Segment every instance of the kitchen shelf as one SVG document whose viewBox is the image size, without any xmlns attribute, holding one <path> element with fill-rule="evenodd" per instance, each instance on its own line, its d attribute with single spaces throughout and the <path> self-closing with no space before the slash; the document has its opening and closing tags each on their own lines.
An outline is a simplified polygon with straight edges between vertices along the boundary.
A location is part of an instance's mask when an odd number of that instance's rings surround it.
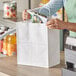
<svg viewBox="0 0 76 76">
<path fill-rule="evenodd" d="M 17 14 L 17 18 L 15 19 L 7 19 L 3 18 L 3 10 L 0 10 L 0 24 L 1 26 L 14 27 L 16 26 L 16 22 L 18 22 L 22 21 L 22 16 L 21 12 L 18 12 Z"/>
</svg>

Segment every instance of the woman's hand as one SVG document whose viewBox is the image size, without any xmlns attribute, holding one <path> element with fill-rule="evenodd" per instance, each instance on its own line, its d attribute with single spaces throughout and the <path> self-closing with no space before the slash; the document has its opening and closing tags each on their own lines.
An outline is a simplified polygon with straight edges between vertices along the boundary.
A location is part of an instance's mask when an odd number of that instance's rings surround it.
<svg viewBox="0 0 76 76">
<path fill-rule="evenodd" d="M 67 27 L 66 22 L 62 21 L 58 19 L 52 19 L 47 22 L 47 27 L 50 29 L 67 29 Z"/>
<path fill-rule="evenodd" d="M 22 14 L 22 18 L 23 20 L 27 20 L 31 18 L 31 15 L 26 11 L 28 10 L 24 10 Z"/>
</svg>

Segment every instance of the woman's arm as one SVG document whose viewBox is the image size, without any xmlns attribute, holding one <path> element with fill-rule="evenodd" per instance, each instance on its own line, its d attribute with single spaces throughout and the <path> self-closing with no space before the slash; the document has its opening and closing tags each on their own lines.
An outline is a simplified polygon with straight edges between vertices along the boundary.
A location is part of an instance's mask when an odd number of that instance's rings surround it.
<svg viewBox="0 0 76 76">
<path fill-rule="evenodd" d="M 62 7 L 63 7 L 64 4 L 63 3 L 64 0 L 50 0 L 49 2 L 42 7 L 33 9 L 31 10 L 34 11 L 42 15 L 47 17 L 52 15 Z M 25 19 L 26 21 L 26 17 L 27 13 L 26 15 L 27 11 L 24 10 L 22 16 L 24 21 Z M 28 17 L 27 15 L 27 19 L 30 19 Z"/>
<path fill-rule="evenodd" d="M 66 24 L 66 29 L 76 32 L 76 23 L 72 23 L 68 22 Z"/>
<path fill-rule="evenodd" d="M 50 16 L 54 14 L 56 12 L 62 7 L 63 7 L 64 3 L 63 5 L 63 0 L 50 0 L 49 2 L 42 7 L 37 10 L 38 12 L 39 13 L 43 15 L 47 16 L 51 15 Z"/>
<path fill-rule="evenodd" d="M 65 22 L 58 19 L 52 19 L 47 22 L 47 27 L 50 29 L 65 29 L 70 30 L 76 32 L 76 23 Z"/>
</svg>

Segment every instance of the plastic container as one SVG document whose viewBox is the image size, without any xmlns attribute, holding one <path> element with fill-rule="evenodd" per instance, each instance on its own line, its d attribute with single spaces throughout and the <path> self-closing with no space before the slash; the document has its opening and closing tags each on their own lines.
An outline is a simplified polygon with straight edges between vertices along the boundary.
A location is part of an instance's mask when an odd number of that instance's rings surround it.
<svg viewBox="0 0 76 76">
<path fill-rule="evenodd" d="M 17 18 L 17 5 L 16 1 L 5 1 L 4 3 L 3 1 L 4 7 L 4 14 L 3 18 Z"/>
</svg>

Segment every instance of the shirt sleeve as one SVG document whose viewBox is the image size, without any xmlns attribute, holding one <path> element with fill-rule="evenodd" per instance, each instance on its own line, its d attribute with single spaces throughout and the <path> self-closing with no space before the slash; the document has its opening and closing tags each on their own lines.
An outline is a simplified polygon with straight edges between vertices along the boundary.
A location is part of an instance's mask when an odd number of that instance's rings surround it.
<svg viewBox="0 0 76 76">
<path fill-rule="evenodd" d="M 49 2 L 42 7 L 38 9 L 38 13 L 42 15 L 47 16 L 47 17 L 52 15 L 56 12 L 62 7 L 63 7 L 63 0 L 50 0 Z"/>
</svg>

